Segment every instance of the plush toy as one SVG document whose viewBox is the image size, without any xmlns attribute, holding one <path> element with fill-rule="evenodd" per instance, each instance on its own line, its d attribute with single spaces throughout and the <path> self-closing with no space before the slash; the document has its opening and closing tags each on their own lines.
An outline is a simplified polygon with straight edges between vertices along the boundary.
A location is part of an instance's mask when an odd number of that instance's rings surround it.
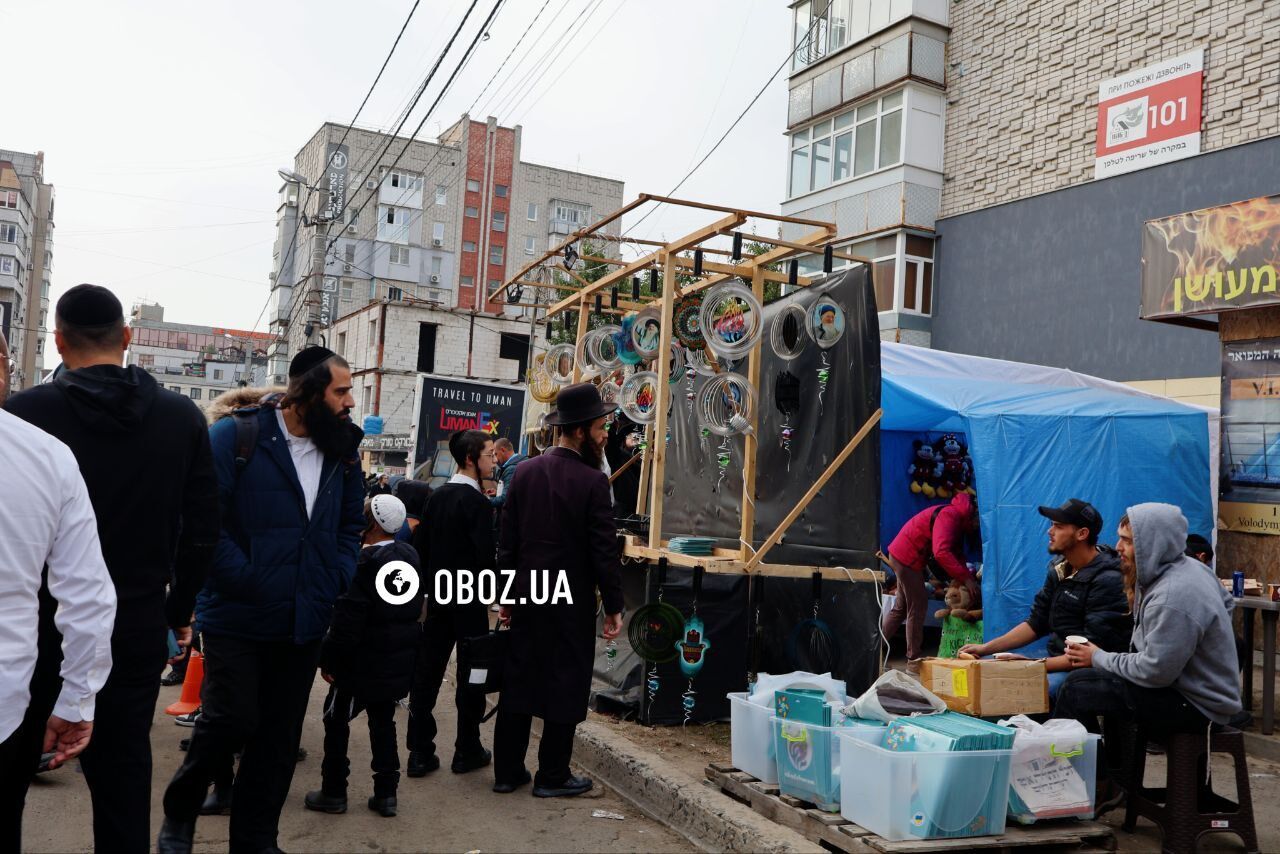
<svg viewBox="0 0 1280 854">
<path fill-rule="evenodd" d="M 967 447 L 960 436 L 950 433 L 943 436 L 939 443 L 938 455 L 940 475 L 936 492 L 938 497 L 949 498 L 953 495 L 963 492 L 974 494 L 971 484 L 972 472 L 972 463 L 967 452 Z"/>
<path fill-rule="evenodd" d="M 910 479 L 910 491 L 916 494 L 922 494 L 928 498 L 935 498 L 937 479 L 941 469 L 935 449 L 932 443 L 921 440 L 913 440 L 913 447 L 914 451 L 912 464 L 908 467 L 908 475 Z"/>
<path fill-rule="evenodd" d="M 969 622 L 975 622 L 982 619 L 982 608 L 969 608 L 973 603 L 969 589 L 962 580 L 953 580 L 947 588 L 944 597 L 945 607 L 935 612 L 935 617 L 940 621 L 949 616 Z"/>
</svg>

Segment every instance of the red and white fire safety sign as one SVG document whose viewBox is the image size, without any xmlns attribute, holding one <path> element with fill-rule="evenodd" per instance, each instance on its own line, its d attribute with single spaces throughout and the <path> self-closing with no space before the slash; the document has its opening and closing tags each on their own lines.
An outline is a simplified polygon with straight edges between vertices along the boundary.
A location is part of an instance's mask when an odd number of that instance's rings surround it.
<svg viewBox="0 0 1280 854">
<path fill-rule="evenodd" d="M 1095 178 L 1105 178 L 1195 155 L 1200 152 L 1201 113 L 1203 70 L 1203 49 L 1191 52 L 1101 83 L 1099 89 L 1095 170 Z"/>
</svg>

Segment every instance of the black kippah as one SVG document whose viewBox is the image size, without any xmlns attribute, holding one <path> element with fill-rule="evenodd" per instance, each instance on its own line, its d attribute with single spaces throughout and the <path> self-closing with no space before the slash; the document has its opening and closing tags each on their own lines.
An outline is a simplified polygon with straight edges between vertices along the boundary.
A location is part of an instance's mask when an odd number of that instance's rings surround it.
<svg viewBox="0 0 1280 854">
<path fill-rule="evenodd" d="M 289 377 L 297 377 L 302 375 L 336 355 L 333 351 L 321 346 L 310 346 L 300 351 L 291 361 L 288 373 Z"/>
<path fill-rule="evenodd" d="M 68 290 L 59 300 L 56 307 L 56 316 L 73 326 L 80 327 L 99 327 L 121 322 L 123 318 L 122 304 L 112 292 L 102 286 L 90 284 L 79 284 Z"/>
</svg>

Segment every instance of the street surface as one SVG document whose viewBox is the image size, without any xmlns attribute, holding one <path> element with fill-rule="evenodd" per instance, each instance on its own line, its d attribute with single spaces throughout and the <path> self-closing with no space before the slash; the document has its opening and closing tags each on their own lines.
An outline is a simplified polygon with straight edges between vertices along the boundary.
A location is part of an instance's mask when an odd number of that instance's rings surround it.
<svg viewBox="0 0 1280 854">
<path fill-rule="evenodd" d="M 410 779 L 402 774 L 408 753 L 402 750 L 408 712 L 397 711 L 397 731 L 402 748 L 397 818 L 381 818 L 364 805 L 372 791 L 367 726 L 363 716 L 353 722 L 347 814 L 331 815 L 307 811 L 301 802 L 306 791 L 319 788 L 323 733 L 321 709 L 328 686 L 318 677 L 313 688 L 302 742 L 310 754 L 297 769 L 281 821 L 280 845 L 287 853 L 349 851 L 388 852 L 428 851 L 673 852 L 694 850 L 689 841 L 647 817 L 612 792 L 598 787 L 586 796 L 566 799 L 532 798 L 529 786 L 505 797 L 491 793 L 492 768 L 461 775 L 450 773 L 451 746 L 442 753 L 443 769 L 424 778 Z M 25 852 L 76 852 L 92 850 L 90 793 L 73 763 L 34 780 L 27 801 L 24 825 Z M 184 755 L 177 746 L 192 730 L 174 725 L 162 709 L 178 698 L 180 687 L 162 688 L 152 731 L 154 762 L 152 821 L 153 834 L 159 830 L 163 789 Z M 198 821 L 196 852 L 215 852 L 227 849 L 229 817 L 211 816 Z M 451 745 L 454 728 L 453 689 L 447 686 L 440 691 L 444 709 L 438 709 L 442 741 Z M 596 809 L 625 815 L 623 820 L 591 817 Z M 529 748 L 530 770 L 536 766 L 537 736 Z M 485 744 L 491 746 L 493 719 L 483 726 Z"/>
</svg>

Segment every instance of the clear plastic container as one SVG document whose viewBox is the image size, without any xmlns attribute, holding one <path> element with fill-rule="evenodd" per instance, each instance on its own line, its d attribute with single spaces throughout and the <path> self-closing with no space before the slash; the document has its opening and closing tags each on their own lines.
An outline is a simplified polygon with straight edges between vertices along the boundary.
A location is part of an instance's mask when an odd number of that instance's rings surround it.
<svg viewBox="0 0 1280 854">
<path fill-rule="evenodd" d="M 749 702 L 747 692 L 732 692 L 727 695 L 731 710 L 731 757 L 734 766 L 764 782 L 774 784 L 778 783 L 778 773 L 775 758 L 774 737 L 770 721 L 774 713 L 772 702 L 768 707 Z"/>
<path fill-rule="evenodd" d="M 1096 734 L 1087 734 L 1081 743 L 1063 744 L 1044 739 L 1034 739 L 1037 750 L 1026 751 L 1016 739 L 1010 780 L 1009 817 L 1020 824 L 1029 825 L 1038 821 L 1070 817 L 1088 819 L 1093 818 L 1096 792 L 1096 774 L 1100 736 Z M 1019 733 L 1018 740 L 1026 737 L 1024 733 Z"/>
<path fill-rule="evenodd" d="M 885 730 L 836 729 L 840 747 L 841 816 L 888 840 L 971 837 L 1002 834 L 1006 825 L 1012 750 L 941 752 L 900 752 L 882 748 Z"/>
<path fill-rule="evenodd" d="M 778 783 L 780 792 L 815 804 L 819 809 L 830 812 L 838 812 L 840 808 L 840 743 L 835 734 L 848 728 L 810 724 L 774 716 L 772 720 Z"/>
</svg>

